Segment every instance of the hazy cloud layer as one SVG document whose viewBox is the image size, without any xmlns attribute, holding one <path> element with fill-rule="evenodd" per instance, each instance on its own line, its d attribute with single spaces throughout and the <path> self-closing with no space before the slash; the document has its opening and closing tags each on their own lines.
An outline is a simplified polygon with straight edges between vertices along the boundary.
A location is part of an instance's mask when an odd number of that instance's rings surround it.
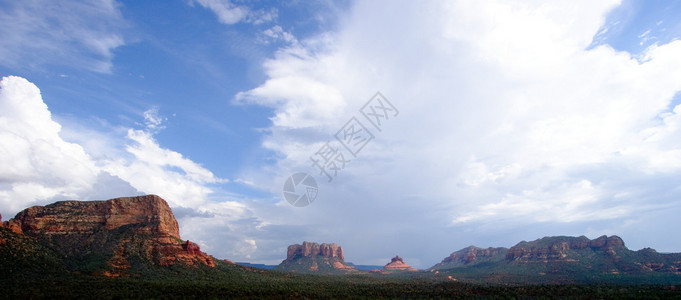
<svg viewBox="0 0 681 300">
<path fill-rule="evenodd" d="M 3 8 L 0 12 L 0 48 L 0 63 L 17 68 L 31 70 L 43 65 L 65 65 L 74 66 L 98 72 L 110 72 L 112 67 L 113 49 L 123 45 L 124 40 L 120 32 L 125 25 L 117 3 L 113 0 L 81 1 L 50 1 L 26 0 L 24 1 L 0 1 Z"/>
<path fill-rule="evenodd" d="M 229 25 L 240 22 L 244 22 L 258 24 L 272 21 L 277 18 L 277 9 L 263 10 L 264 9 L 254 10 L 245 5 L 238 5 L 229 0 L 195 0 L 195 2 L 202 6 L 211 10 L 218 18 L 219 22 Z"/>
</svg>

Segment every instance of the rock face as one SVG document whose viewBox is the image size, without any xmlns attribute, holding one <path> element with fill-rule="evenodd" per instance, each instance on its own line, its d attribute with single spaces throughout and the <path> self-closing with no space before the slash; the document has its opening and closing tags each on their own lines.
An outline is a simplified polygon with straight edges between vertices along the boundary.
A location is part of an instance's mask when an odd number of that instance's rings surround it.
<svg viewBox="0 0 681 300">
<path fill-rule="evenodd" d="M 154 195 L 146 195 L 146 196 L 118 198 L 106 201 L 63 201 L 45 206 L 35 206 L 18 213 L 11 223 L 19 225 L 20 232 L 32 235 L 43 234 L 91 233 L 103 229 L 112 230 L 128 225 L 141 225 L 134 230 L 138 233 L 146 233 L 169 237 L 180 238 L 178 224 L 168 204 L 161 197 Z"/>
<path fill-rule="evenodd" d="M 497 261 L 503 259 L 509 249 L 505 248 L 495 248 L 491 247 L 487 248 L 480 248 L 473 246 L 469 246 L 453 253 L 431 268 L 432 269 L 450 268 L 457 267 L 484 262 Z"/>
<path fill-rule="evenodd" d="M 571 250 L 578 250 L 590 248 L 594 251 L 608 253 L 606 254 L 614 256 L 621 252 L 627 250 L 622 239 L 616 236 L 607 237 L 605 235 L 593 240 L 589 240 L 586 236 L 574 237 L 548 237 L 531 242 L 522 242 L 510 248 L 505 259 L 519 261 L 534 261 L 553 260 L 570 259 L 569 254 Z"/>
<path fill-rule="evenodd" d="M 117 276 L 125 272 L 133 263 L 144 262 L 154 265 L 165 266 L 176 264 L 214 266 L 214 259 L 201 251 L 198 245 L 189 241 L 184 242 L 180 239 L 178 223 L 166 201 L 155 195 L 118 198 L 105 201 L 63 201 L 44 206 L 35 206 L 18 213 L 15 218 L 2 223 L 4 227 L 22 235 L 34 238 L 49 246 L 60 251 L 66 257 L 75 261 L 87 261 L 91 265 L 101 265 L 103 275 Z"/>
<path fill-rule="evenodd" d="M 287 259 L 285 260 L 291 261 L 295 259 L 300 257 L 313 256 L 320 256 L 328 258 L 332 258 L 337 257 L 341 259 L 339 260 L 344 260 L 344 257 L 342 248 L 334 243 L 330 244 L 322 243 L 321 245 L 316 243 L 304 241 L 302 245 L 296 244 L 289 246 L 287 252 Z"/>
<path fill-rule="evenodd" d="M 279 265 L 275 269 L 283 271 L 306 273 L 345 273 L 358 271 L 354 267 L 347 264 L 344 260 L 343 248 L 335 244 L 320 244 L 312 242 L 303 242 L 302 245 L 298 244 L 290 245 L 287 250 L 287 258 Z"/>
<path fill-rule="evenodd" d="M 589 241 L 589 247 L 601 250 L 611 255 L 616 255 L 620 251 L 626 249 L 624 242 L 619 236 L 615 236 L 608 237 L 604 235 L 596 239 Z"/>
<path fill-rule="evenodd" d="M 530 242 L 522 241 L 509 249 L 503 248 L 490 248 L 484 249 L 471 246 L 455 252 L 431 268 L 431 270 L 459 269 L 466 268 L 466 272 L 470 274 L 511 274 L 527 276 L 535 276 L 556 275 L 566 278 L 575 274 L 586 276 L 599 276 L 603 274 L 646 274 L 646 272 L 665 272 L 681 274 L 681 254 L 661 254 L 651 249 L 646 249 L 634 251 L 627 249 L 622 239 L 617 236 L 602 236 L 592 240 L 585 237 L 554 236 L 541 238 Z"/>
<path fill-rule="evenodd" d="M 398 256 L 396 256 L 391 259 L 391 262 L 387 264 L 383 267 L 383 271 L 391 272 L 400 271 L 418 271 L 404 262 L 402 258 Z"/>
</svg>

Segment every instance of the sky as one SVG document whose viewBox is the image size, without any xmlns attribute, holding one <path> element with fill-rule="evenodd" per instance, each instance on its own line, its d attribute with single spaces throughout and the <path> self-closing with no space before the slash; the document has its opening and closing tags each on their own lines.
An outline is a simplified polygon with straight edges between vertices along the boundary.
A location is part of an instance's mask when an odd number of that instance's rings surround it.
<svg viewBox="0 0 681 300">
<path fill-rule="evenodd" d="M 519 241 L 557 235 L 584 236 L 619 235 L 630 249 L 653 248 L 663 252 L 681 252 L 677 229 L 681 226 L 681 43 L 680 1 L 255 1 L 209 0 L 155 1 L 0 1 L 0 212 L 4 221 L 25 208 L 65 200 L 96 200 L 155 193 L 169 202 L 179 222 L 181 236 L 199 244 L 202 250 L 218 258 L 276 265 L 285 258 L 287 245 L 307 241 L 341 244 L 346 260 L 357 264 L 385 265 L 396 254 L 416 268 L 429 268 L 453 252 L 470 245 L 511 247 Z M 286 180 L 302 172 L 317 183 L 311 205 L 293 207 L 283 196 Z M 299 195 L 310 182 L 294 187 Z"/>
</svg>

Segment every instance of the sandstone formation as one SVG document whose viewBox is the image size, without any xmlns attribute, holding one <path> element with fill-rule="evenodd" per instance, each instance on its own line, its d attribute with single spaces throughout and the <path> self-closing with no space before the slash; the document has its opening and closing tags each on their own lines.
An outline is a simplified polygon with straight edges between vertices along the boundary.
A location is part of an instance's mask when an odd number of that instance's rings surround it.
<svg viewBox="0 0 681 300">
<path fill-rule="evenodd" d="M 495 248 L 491 247 L 487 248 L 480 248 L 473 246 L 469 246 L 453 253 L 431 268 L 436 269 L 443 267 L 454 267 L 483 262 L 487 262 L 503 258 L 508 250 L 507 248 Z"/>
<path fill-rule="evenodd" d="M 398 256 L 396 256 L 390 260 L 392 261 L 383 267 L 383 271 L 389 272 L 402 271 L 418 271 L 404 262 L 402 258 Z"/>
<path fill-rule="evenodd" d="M 320 256 L 328 258 L 332 258 L 337 257 L 341 259 L 339 260 L 344 260 L 344 257 L 342 247 L 338 246 L 334 243 L 330 244 L 322 243 L 321 245 L 316 243 L 304 241 L 302 245 L 296 244 L 289 246 L 287 252 L 287 260 L 290 261 L 295 259 L 299 257 L 312 256 Z"/>
<path fill-rule="evenodd" d="M 585 274 L 640 274 L 653 271 L 666 272 L 681 274 L 681 254 L 676 253 L 668 254 L 662 254 L 650 249 L 645 249 L 634 251 L 627 249 L 622 239 L 617 236 L 602 236 L 592 240 L 585 237 L 554 236 L 546 237 L 529 242 L 523 241 L 510 248 L 489 248 L 485 249 L 472 246 L 456 251 L 431 268 L 432 272 L 437 270 L 462 268 L 477 269 L 483 274 L 501 270 L 515 274 L 534 275 L 558 274 L 563 270 Z"/>
<path fill-rule="evenodd" d="M 279 265 L 274 269 L 285 271 L 305 273 L 344 273 L 357 271 L 354 267 L 347 264 L 344 260 L 343 248 L 333 243 L 331 244 L 320 244 L 312 242 L 304 242 L 301 244 L 290 245 L 287 250 L 287 258 Z"/>
<path fill-rule="evenodd" d="M 626 250 L 623 240 L 617 236 L 606 237 L 605 235 L 593 240 L 589 240 L 586 236 L 575 237 L 556 237 L 552 238 L 550 243 L 542 242 L 542 239 L 532 243 L 522 242 L 510 248 L 506 255 L 506 260 L 535 261 L 552 260 L 569 259 L 568 250 L 577 250 L 591 248 L 595 251 L 601 251 L 613 256 L 617 255 L 618 251 Z"/>
<path fill-rule="evenodd" d="M 184 242 L 180 239 L 178 223 L 166 201 L 155 195 L 133 197 L 126 197 L 103 201 L 63 201 L 44 206 L 34 206 L 18 213 L 16 217 L 2 223 L 2 226 L 22 235 L 40 240 L 59 250 L 69 259 L 83 260 L 97 253 L 97 257 L 103 257 L 110 270 L 103 271 L 103 275 L 116 276 L 131 267 L 131 258 L 135 261 L 143 260 L 153 265 L 168 266 L 173 264 L 214 266 L 214 259 L 201 251 L 198 245 L 189 241 Z"/>
<path fill-rule="evenodd" d="M 63 201 L 44 206 L 34 206 L 20 212 L 7 224 L 17 224 L 17 231 L 32 235 L 44 234 L 92 233 L 98 230 L 105 229 L 111 230 L 128 225 L 142 225 L 134 230 L 138 233 L 150 233 L 161 236 L 179 238 L 179 226 L 168 204 L 161 197 L 154 195 L 118 198 L 105 201 Z"/>
</svg>

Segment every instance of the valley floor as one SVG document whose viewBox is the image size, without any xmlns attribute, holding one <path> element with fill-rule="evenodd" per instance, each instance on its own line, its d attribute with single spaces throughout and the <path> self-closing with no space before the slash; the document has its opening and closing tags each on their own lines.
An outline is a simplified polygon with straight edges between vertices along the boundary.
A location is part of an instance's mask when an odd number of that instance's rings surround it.
<svg viewBox="0 0 681 300">
<path fill-rule="evenodd" d="M 85 275 L 53 275 L 48 278 L 32 275 L 0 279 L 2 290 L 0 298 L 5 299 L 160 299 L 178 299 L 189 298 L 212 299 L 237 298 L 242 299 L 336 299 L 340 298 L 359 299 L 432 298 L 527 299 L 681 299 L 681 285 L 633 285 L 611 284 L 554 284 L 532 285 L 509 285 L 456 282 L 446 277 L 428 276 L 403 277 L 360 275 L 335 276 L 313 275 L 299 275 L 274 272 L 262 272 L 249 269 L 236 268 L 225 272 L 179 272 L 174 275 L 165 274 L 157 278 L 146 275 L 140 278 L 109 278 Z"/>
</svg>

